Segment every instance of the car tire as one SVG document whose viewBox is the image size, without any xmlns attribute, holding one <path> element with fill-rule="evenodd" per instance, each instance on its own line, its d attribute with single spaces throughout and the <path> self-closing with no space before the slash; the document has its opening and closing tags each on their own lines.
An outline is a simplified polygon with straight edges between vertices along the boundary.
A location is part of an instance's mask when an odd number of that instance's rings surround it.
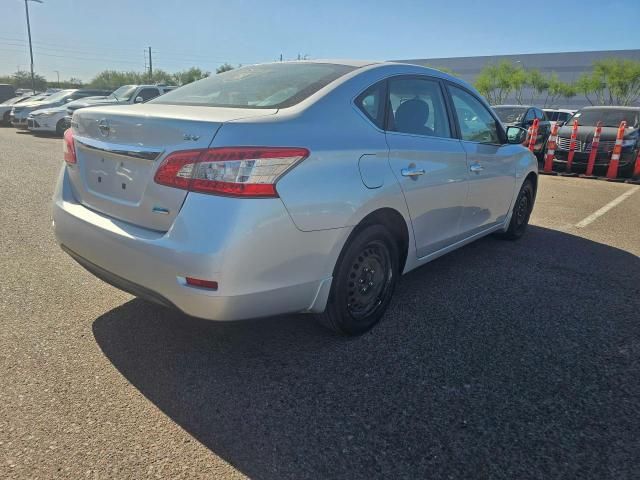
<svg viewBox="0 0 640 480">
<path fill-rule="evenodd" d="M 523 184 L 514 205 L 512 214 L 508 229 L 498 235 L 502 238 L 510 240 L 517 240 L 521 238 L 526 231 L 534 203 L 535 197 L 533 182 L 528 178 Z"/>
<path fill-rule="evenodd" d="M 56 125 L 56 134 L 60 136 L 64 136 L 65 128 L 65 123 L 64 119 L 62 119 L 58 121 Z"/>
<path fill-rule="evenodd" d="M 399 273 L 399 251 L 397 243 L 389 231 L 383 225 L 368 225 L 354 233 L 344 248 L 335 267 L 331 289 L 325 312 L 317 316 L 319 322 L 326 327 L 342 335 L 353 336 L 365 333 L 380 321 L 388 306 L 394 291 Z"/>
</svg>

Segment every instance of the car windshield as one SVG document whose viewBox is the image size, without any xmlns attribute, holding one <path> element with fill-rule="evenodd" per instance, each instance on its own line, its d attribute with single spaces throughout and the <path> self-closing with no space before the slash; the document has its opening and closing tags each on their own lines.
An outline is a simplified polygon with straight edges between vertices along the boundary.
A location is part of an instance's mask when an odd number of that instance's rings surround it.
<svg viewBox="0 0 640 480">
<path fill-rule="evenodd" d="M 137 87 L 134 85 L 126 85 L 119 88 L 110 94 L 115 98 L 120 101 L 128 101 L 135 92 Z"/>
<path fill-rule="evenodd" d="M 20 101 L 21 100 L 23 100 L 23 97 L 14 97 L 12 98 L 7 100 L 3 102 L 0 102 L 1 103 L 4 105 L 12 105 Z"/>
<path fill-rule="evenodd" d="M 602 126 L 607 127 L 618 127 L 622 121 L 626 121 L 628 127 L 638 127 L 639 123 L 639 116 L 637 110 L 596 109 L 577 111 L 569 121 L 571 124 L 577 118 L 579 125 L 595 126 L 599 120 L 602 122 Z"/>
<path fill-rule="evenodd" d="M 295 105 L 346 73 L 353 71 L 355 67 L 333 64 L 292 62 L 268 64 L 244 67 L 209 77 L 169 92 L 148 102 L 152 103 L 186 105 L 198 105 L 216 107 L 249 108 L 283 108 Z"/>
<path fill-rule="evenodd" d="M 63 100 L 68 96 L 74 92 L 76 90 L 64 90 L 55 93 L 47 97 L 47 101 L 52 103 L 57 102 Z"/>
<path fill-rule="evenodd" d="M 504 123 L 516 123 L 521 121 L 526 111 L 526 108 L 512 107 L 495 107 L 494 110 L 498 116 L 500 120 Z"/>
</svg>

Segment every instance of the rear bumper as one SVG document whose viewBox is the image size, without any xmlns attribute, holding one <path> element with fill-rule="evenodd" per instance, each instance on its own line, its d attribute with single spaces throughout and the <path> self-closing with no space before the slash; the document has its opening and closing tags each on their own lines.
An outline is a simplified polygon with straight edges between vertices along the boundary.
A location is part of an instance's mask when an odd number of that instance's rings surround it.
<svg viewBox="0 0 640 480">
<path fill-rule="evenodd" d="M 295 227 L 280 199 L 243 200 L 190 193 L 171 229 L 164 233 L 143 229 L 117 220 L 89 209 L 78 203 L 73 196 L 66 172 L 67 167 L 63 167 L 53 201 L 54 230 L 57 240 L 72 257 L 96 276 L 121 289 L 164 305 L 173 306 L 190 315 L 211 320 L 234 320 L 297 312 L 322 312 L 328 297 L 333 267 L 349 232 L 348 228 L 303 233 Z M 218 281 L 219 289 L 215 291 L 187 286 L 184 281 L 186 276 Z"/>
</svg>

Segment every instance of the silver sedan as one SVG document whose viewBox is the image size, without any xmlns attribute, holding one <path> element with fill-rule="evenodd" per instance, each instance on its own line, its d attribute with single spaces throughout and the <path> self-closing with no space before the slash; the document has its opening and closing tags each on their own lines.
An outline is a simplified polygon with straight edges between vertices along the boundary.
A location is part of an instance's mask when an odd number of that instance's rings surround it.
<svg viewBox="0 0 640 480">
<path fill-rule="evenodd" d="M 512 240 L 523 236 L 536 197 L 537 161 L 520 143 L 525 132 L 513 126 L 505 130 L 488 105 L 470 85 L 436 70 L 405 64 L 340 61 L 316 61 L 267 64 L 244 67 L 189 84 L 141 105 L 84 108 L 73 114 L 72 128 L 65 133 L 63 164 L 53 202 L 54 231 L 62 248 L 93 274 L 123 290 L 198 317 L 215 320 L 234 320 L 296 312 L 314 313 L 329 328 L 348 335 L 364 333 L 381 319 L 392 297 L 399 276 L 472 241 L 494 232 Z"/>
</svg>

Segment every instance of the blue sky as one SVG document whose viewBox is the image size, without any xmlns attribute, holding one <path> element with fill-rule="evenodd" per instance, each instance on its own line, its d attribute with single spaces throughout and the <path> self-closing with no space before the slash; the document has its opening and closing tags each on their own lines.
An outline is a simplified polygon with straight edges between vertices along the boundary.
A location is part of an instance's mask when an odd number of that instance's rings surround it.
<svg viewBox="0 0 640 480">
<path fill-rule="evenodd" d="M 44 4 L 30 3 L 30 8 L 36 70 L 50 79 L 56 79 L 55 70 L 59 70 L 62 78 L 77 77 L 87 80 L 102 69 L 144 70 L 144 47 L 153 46 L 154 67 L 173 71 L 196 65 L 212 71 L 221 63 L 243 64 L 276 60 L 282 52 L 286 60 L 305 54 L 312 58 L 391 59 L 640 48 L 640 0 L 566 0 L 548 1 L 440 0 L 351 1 L 347 0 L 294 1 L 246 0 L 154 0 L 44 0 Z M 29 66 L 24 6 L 23 0 L 0 0 L 0 74 L 10 74 L 19 67 L 26 70 Z"/>
</svg>

